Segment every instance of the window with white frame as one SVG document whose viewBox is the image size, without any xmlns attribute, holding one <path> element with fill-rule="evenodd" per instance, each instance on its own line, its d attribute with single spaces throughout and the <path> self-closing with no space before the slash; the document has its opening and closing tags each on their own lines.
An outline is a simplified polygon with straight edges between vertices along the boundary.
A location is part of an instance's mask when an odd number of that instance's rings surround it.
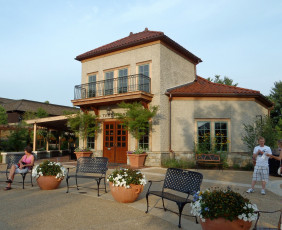
<svg viewBox="0 0 282 230">
<path fill-rule="evenodd" d="M 96 74 L 92 74 L 94 75 L 89 75 L 88 78 L 88 84 L 89 82 L 88 89 L 88 95 L 89 99 L 91 97 L 95 97 L 96 95 Z"/>
<path fill-rule="evenodd" d="M 140 138 L 138 145 L 138 147 L 146 150 L 149 150 L 149 127 L 145 130 L 145 134 L 144 136 Z"/>
<path fill-rule="evenodd" d="M 143 65 L 139 65 L 138 68 L 139 77 L 138 81 L 138 85 L 139 89 L 138 90 L 142 91 L 149 92 L 150 87 L 150 83 L 149 78 L 150 77 L 149 72 L 150 74 L 149 68 L 149 64 L 145 64 Z"/>
<path fill-rule="evenodd" d="M 213 149 L 216 151 L 228 151 L 228 122 L 226 121 L 197 121 L 197 150 L 200 151 L 209 151 Z"/>
<path fill-rule="evenodd" d="M 88 136 L 87 139 L 87 148 L 94 149 L 95 147 L 95 135 L 94 137 Z"/>
<path fill-rule="evenodd" d="M 95 133 L 91 133 L 91 135 L 88 135 L 87 138 L 87 148 L 94 149 L 95 147 Z M 90 128 L 94 128 L 96 126 L 91 124 Z"/>
<path fill-rule="evenodd" d="M 118 72 L 118 93 L 125 93 L 129 90 L 127 88 L 128 86 L 128 69 L 126 68 L 124 69 L 119 69 Z"/>
<path fill-rule="evenodd" d="M 105 95 L 112 95 L 113 93 L 114 76 L 114 71 L 109 71 L 111 72 L 106 72 L 105 75 Z"/>
</svg>

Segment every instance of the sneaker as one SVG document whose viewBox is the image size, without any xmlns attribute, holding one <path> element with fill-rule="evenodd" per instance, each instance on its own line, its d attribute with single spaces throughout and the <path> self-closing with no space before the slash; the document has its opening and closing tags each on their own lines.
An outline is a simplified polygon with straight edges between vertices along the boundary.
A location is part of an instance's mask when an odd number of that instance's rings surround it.
<svg viewBox="0 0 282 230">
<path fill-rule="evenodd" d="M 265 195 L 266 194 L 264 189 L 262 189 L 261 192 L 262 195 Z"/>
<path fill-rule="evenodd" d="M 253 193 L 254 191 L 255 190 L 251 188 L 246 191 L 248 193 Z"/>
</svg>

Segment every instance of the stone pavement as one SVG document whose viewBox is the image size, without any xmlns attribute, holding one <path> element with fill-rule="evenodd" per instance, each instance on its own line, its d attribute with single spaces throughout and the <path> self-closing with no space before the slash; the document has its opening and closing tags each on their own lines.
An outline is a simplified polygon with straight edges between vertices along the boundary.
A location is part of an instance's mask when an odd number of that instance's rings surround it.
<svg viewBox="0 0 282 230">
<path fill-rule="evenodd" d="M 161 209 L 155 208 L 150 208 L 149 214 L 145 214 L 146 206 L 145 194 L 147 190 L 147 185 L 136 202 L 129 204 L 121 204 L 114 201 L 110 193 L 104 193 L 101 189 L 101 196 L 97 197 L 96 185 L 88 180 L 79 180 L 80 190 L 78 190 L 74 187 L 70 188 L 70 193 L 66 194 L 66 184 L 65 179 L 57 190 L 46 191 L 40 190 L 38 186 L 31 187 L 27 177 L 25 189 L 23 190 L 21 186 L 21 176 L 17 175 L 13 184 L 13 189 L 9 191 L 4 191 L 5 183 L 5 175 L 0 173 L 0 229 L 7 230 L 28 229 L 30 230 L 61 229 L 133 229 L 178 229 L 178 216 L 170 212 L 165 212 Z M 243 171 L 215 170 L 206 170 L 202 169 L 198 171 L 204 175 L 204 180 L 201 189 L 205 189 L 212 186 L 223 187 L 230 186 L 248 198 L 257 205 L 260 210 L 264 210 L 273 211 L 281 208 L 282 186 L 282 178 L 270 176 L 270 182 L 267 187 L 267 195 L 260 195 L 260 184 L 257 185 L 256 192 L 252 194 L 245 193 L 251 182 L 252 172 Z M 158 180 L 163 179 L 166 169 L 155 167 L 148 167 L 141 170 L 146 176 L 147 180 Z M 264 215 L 260 222 L 260 226 L 273 227 L 277 226 L 279 215 Z M 201 226 L 195 223 L 194 218 L 183 216 L 182 223 L 182 229 L 200 230 Z M 150 205 L 153 206 L 162 207 L 160 199 L 150 195 Z M 176 204 L 168 201 L 165 205 L 170 209 L 177 211 Z M 185 214 L 190 214 L 190 206 L 188 203 L 183 212 Z M 69 181 L 73 187 L 75 183 L 74 179 Z M 0 165 L 0 171 L 4 170 L 4 165 Z M 63 164 L 74 164 L 72 163 L 67 163 L 63 162 Z M 109 173 L 114 169 L 110 169 Z M 156 188 L 160 188 L 157 184 Z"/>
</svg>

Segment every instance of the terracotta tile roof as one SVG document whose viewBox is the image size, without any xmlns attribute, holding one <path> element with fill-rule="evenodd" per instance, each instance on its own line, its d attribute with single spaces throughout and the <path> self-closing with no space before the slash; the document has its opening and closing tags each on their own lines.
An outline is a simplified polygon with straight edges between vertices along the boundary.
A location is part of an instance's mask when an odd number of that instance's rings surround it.
<svg viewBox="0 0 282 230">
<path fill-rule="evenodd" d="M 92 50 L 77 56 L 75 59 L 80 61 L 100 55 L 109 53 L 127 48 L 159 40 L 165 43 L 172 48 L 183 55 L 191 61 L 196 64 L 203 61 L 202 60 L 193 54 L 177 43 L 168 37 L 162 32 L 156 31 L 151 31 L 146 28 L 144 31 L 135 34 L 131 32 L 129 36 L 126 37 L 105 45 Z"/>
<path fill-rule="evenodd" d="M 257 99 L 267 106 L 267 107 L 271 107 L 273 105 L 271 101 L 270 101 L 258 91 L 249 89 L 232 86 L 216 83 L 211 82 L 206 79 L 199 76 L 197 76 L 196 80 L 193 81 L 193 82 L 176 87 L 167 90 L 167 95 L 171 94 L 172 96 L 177 97 L 181 96 L 182 97 L 252 97 Z"/>
</svg>

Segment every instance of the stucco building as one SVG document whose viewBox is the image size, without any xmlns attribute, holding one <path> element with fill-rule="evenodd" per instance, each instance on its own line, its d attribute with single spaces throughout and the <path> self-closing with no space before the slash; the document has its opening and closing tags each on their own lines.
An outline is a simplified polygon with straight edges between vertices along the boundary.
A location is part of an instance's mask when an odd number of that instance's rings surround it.
<svg viewBox="0 0 282 230">
<path fill-rule="evenodd" d="M 158 119 L 152 119 L 152 130 L 137 144 L 148 149 L 149 154 L 146 161 L 146 165 L 160 165 L 162 159 L 174 151 L 176 157 L 189 158 L 193 157 L 194 145 L 204 133 L 209 133 L 212 137 L 219 132 L 223 141 L 229 140 L 230 142 L 225 148 L 230 152 L 230 156 L 242 158 L 247 151 L 241 140 L 241 134 L 243 130 L 243 123 L 253 119 L 258 115 L 267 115 L 272 105 L 259 91 L 252 90 L 218 84 L 210 82 L 196 74 L 196 67 L 202 60 L 168 37 L 162 32 L 150 31 L 146 28 L 142 33 L 131 33 L 126 37 L 77 56 L 76 59 L 82 63 L 81 85 L 75 86 L 73 105 L 78 106 L 84 111 L 89 111 L 98 115 L 101 120 L 101 129 L 94 139 L 88 138 L 89 144 L 95 151 L 97 155 L 109 157 L 110 162 L 126 163 L 126 151 L 135 149 L 136 141 L 127 131 L 123 129 L 118 120 L 114 118 L 114 113 L 123 111 L 116 105 L 122 101 L 128 102 L 139 101 L 146 107 L 155 105 L 159 106 Z"/>
</svg>

